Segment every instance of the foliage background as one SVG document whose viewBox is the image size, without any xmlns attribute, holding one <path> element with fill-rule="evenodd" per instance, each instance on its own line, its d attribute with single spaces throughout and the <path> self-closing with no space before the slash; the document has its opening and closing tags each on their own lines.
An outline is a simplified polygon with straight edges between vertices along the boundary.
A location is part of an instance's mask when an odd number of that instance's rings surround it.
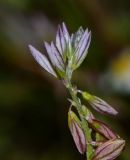
<svg viewBox="0 0 130 160">
<path fill-rule="evenodd" d="M 45 49 L 43 46 L 43 40 L 49 41 L 55 38 L 57 25 L 63 21 L 67 24 L 70 31 L 74 33 L 81 24 L 84 28 L 88 27 L 92 32 L 92 40 L 88 55 L 82 66 L 75 72 L 73 80 L 80 89 L 87 90 L 94 94 L 103 98 L 116 108 L 119 112 L 118 117 L 107 117 L 95 114 L 101 119 L 112 126 L 127 142 L 125 150 L 118 160 L 129 160 L 130 154 L 129 152 L 130 148 L 130 89 L 130 12 L 129 8 L 130 4 L 129 0 L 81 0 L 25 0 L 1 0 L 0 3 L 0 160 L 73 160 L 71 159 L 79 160 L 84 159 L 78 153 L 75 147 L 68 129 L 67 122 L 67 113 L 69 105 L 67 101 L 68 94 L 61 82 L 54 78 L 42 69 L 34 60 L 30 54 L 28 47 L 30 43 L 45 53 Z"/>
</svg>

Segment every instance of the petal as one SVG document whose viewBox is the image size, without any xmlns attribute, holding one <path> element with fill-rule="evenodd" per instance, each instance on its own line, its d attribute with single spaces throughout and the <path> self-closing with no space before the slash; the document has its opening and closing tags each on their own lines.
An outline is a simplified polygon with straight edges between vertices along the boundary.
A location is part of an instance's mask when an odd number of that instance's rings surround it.
<svg viewBox="0 0 130 160">
<path fill-rule="evenodd" d="M 83 34 L 84 34 L 84 31 L 82 27 L 81 26 L 75 34 L 72 34 L 71 39 L 72 46 L 75 51 L 76 49 L 77 47 L 78 49 L 78 44 L 81 39 Z"/>
<path fill-rule="evenodd" d="M 43 43 L 45 44 L 45 47 L 47 51 L 49 57 L 54 67 L 56 67 L 60 69 L 61 70 L 64 68 L 61 66 L 58 58 L 59 58 L 59 52 L 55 50 L 57 49 L 53 47 L 55 46 L 51 43 L 51 44 L 50 46 L 47 42 Z"/>
<path fill-rule="evenodd" d="M 49 57 L 53 65 L 55 66 L 55 56 L 52 52 L 52 50 L 50 44 L 46 42 L 44 42 L 45 47 Z"/>
<path fill-rule="evenodd" d="M 62 56 L 62 46 L 61 39 L 60 30 L 60 26 L 58 26 L 58 28 L 56 36 L 56 46 Z"/>
<path fill-rule="evenodd" d="M 56 77 L 57 77 L 57 76 L 51 65 L 46 57 L 42 54 L 36 49 L 31 45 L 29 45 L 29 50 L 30 48 L 31 53 L 37 62 L 47 71 Z"/>
<path fill-rule="evenodd" d="M 54 58 L 56 67 L 63 71 L 64 71 L 64 67 L 65 68 L 63 60 L 60 54 L 56 48 L 53 42 L 52 41 L 51 46 L 52 54 L 56 57 Z"/>
<path fill-rule="evenodd" d="M 78 150 L 81 154 L 84 154 L 86 150 L 86 140 L 83 130 L 82 130 L 79 118 L 77 116 L 73 111 L 69 110 L 68 115 L 68 124 L 73 138 L 76 146 Z"/>
<path fill-rule="evenodd" d="M 66 48 L 66 43 L 64 35 L 62 30 L 61 27 L 59 31 L 60 31 L 60 32 L 61 43 L 62 49 L 63 54 Z"/>
<path fill-rule="evenodd" d="M 81 38 L 80 39 L 79 43 L 78 43 L 76 48 L 75 53 L 78 59 L 79 55 L 79 51 L 81 47 L 84 47 L 83 43 L 85 43 L 87 38 L 85 37 L 88 37 L 88 29 L 86 29 L 84 33 L 83 33 Z"/>
<path fill-rule="evenodd" d="M 86 30 L 80 41 L 78 45 L 78 48 L 75 54 L 76 55 L 77 63 L 77 67 L 82 63 L 87 54 L 88 49 L 90 44 L 91 38 L 91 32 L 87 33 L 89 32 Z"/>
<path fill-rule="evenodd" d="M 118 112 L 106 102 L 100 98 L 95 96 L 92 97 L 95 98 L 91 101 L 89 101 L 89 102 L 93 108 L 101 113 L 105 113 L 113 115 L 116 115 Z"/>
<path fill-rule="evenodd" d="M 112 131 L 113 130 L 109 128 L 108 125 L 107 125 L 104 123 L 95 119 L 91 120 L 93 121 L 87 121 L 89 122 L 91 127 L 96 131 L 105 137 L 105 138 L 110 139 L 114 139 L 119 138 L 117 134 Z"/>
<path fill-rule="evenodd" d="M 70 36 L 66 26 L 64 22 L 62 24 L 62 29 L 64 37 L 65 37 L 66 42 L 67 44 L 70 39 Z"/>
<path fill-rule="evenodd" d="M 83 98 L 87 100 L 90 105 L 96 110 L 101 113 L 108 113 L 106 114 L 116 115 L 118 112 L 113 108 L 106 102 L 100 98 L 90 94 L 91 93 L 86 92 L 82 92 L 82 94 Z"/>
<path fill-rule="evenodd" d="M 102 144 L 96 149 L 94 157 L 93 156 L 92 160 L 113 160 L 117 157 L 119 156 L 123 149 L 125 145 L 125 141 L 121 139 L 117 139 L 113 140 L 110 140 Z"/>
<path fill-rule="evenodd" d="M 84 154 L 86 150 L 86 142 L 84 134 L 82 130 L 78 125 L 77 123 L 72 123 L 70 127 L 71 133 L 73 137 L 75 143 L 78 150 L 81 154 Z"/>
<path fill-rule="evenodd" d="M 65 53 L 66 45 L 66 41 L 62 30 L 60 26 L 58 28 L 56 39 L 56 46 L 63 58 L 64 51 Z"/>
<path fill-rule="evenodd" d="M 80 65 L 83 61 L 87 55 L 89 46 L 91 41 L 91 32 L 89 32 L 89 36 L 85 47 L 84 50 L 85 51 L 81 51 L 80 49 L 80 56 L 78 60 L 77 66 L 81 66 Z"/>
</svg>

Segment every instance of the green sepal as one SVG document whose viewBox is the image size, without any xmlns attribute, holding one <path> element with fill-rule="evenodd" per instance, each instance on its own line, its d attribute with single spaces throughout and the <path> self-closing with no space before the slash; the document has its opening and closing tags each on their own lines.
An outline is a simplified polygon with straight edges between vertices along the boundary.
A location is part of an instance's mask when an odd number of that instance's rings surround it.
<svg viewBox="0 0 130 160">
<path fill-rule="evenodd" d="M 91 101 L 94 100 L 94 96 L 87 92 L 82 92 L 82 94 L 83 98 L 87 100 L 87 101 Z"/>
<path fill-rule="evenodd" d="M 74 121 L 79 125 L 80 128 L 81 126 L 81 122 L 77 115 L 70 109 L 69 108 L 68 117 L 68 126 L 70 127 L 71 122 Z"/>
</svg>

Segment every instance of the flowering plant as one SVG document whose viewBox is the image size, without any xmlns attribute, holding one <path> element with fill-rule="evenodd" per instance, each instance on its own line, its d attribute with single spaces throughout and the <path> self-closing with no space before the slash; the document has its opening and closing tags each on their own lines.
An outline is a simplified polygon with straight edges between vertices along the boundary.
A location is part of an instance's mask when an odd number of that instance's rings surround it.
<svg viewBox="0 0 130 160">
<path fill-rule="evenodd" d="M 71 80 L 73 71 L 79 67 L 85 58 L 87 54 L 91 39 L 91 32 L 86 29 L 85 32 L 81 26 L 76 33 L 70 35 L 64 22 L 62 25 L 58 27 L 58 30 L 56 36 L 56 41 L 49 44 L 45 41 L 45 46 L 48 56 L 43 55 L 36 49 L 31 45 L 29 46 L 31 53 L 37 62 L 47 71 L 57 78 L 63 81 L 63 83 L 69 91 L 71 96 L 70 103 L 70 107 L 68 113 L 68 124 L 74 141 L 79 153 L 84 154 L 86 153 L 87 160 L 114 160 L 120 154 L 123 149 L 125 145 L 125 140 L 121 139 L 109 126 L 102 122 L 96 119 L 92 113 L 86 106 L 81 103 L 81 100 L 77 94 L 81 94 L 84 99 L 87 100 L 90 105 L 98 112 L 102 114 L 107 114 L 116 115 L 118 112 L 102 99 L 87 92 L 79 90 L 71 84 Z M 72 109 L 74 106 L 77 110 L 78 116 Z"/>
</svg>

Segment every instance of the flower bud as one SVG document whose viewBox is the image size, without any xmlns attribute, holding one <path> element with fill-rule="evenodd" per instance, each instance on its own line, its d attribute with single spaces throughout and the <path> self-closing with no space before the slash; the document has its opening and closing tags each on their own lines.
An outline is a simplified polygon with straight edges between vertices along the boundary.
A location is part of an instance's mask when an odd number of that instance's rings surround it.
<svg viewBox="0 0 130 160">
<path fill-rule="evenodd" d="M 76 146 L 78 150 L 81 154 L 84 154 L 86 150 L 86 141 L 85 136 L 80 124 L 80 120 L 79 119 L 73 111 L 69 111 L 68 114 L 68 124 L 73 138 Z"/>
<path fill-rule="evenodd" d="M 116 115 L 118 112 L 107 103 L 105 101 L 98 97 L 92 95 L 87 92 L 82 92 L 82 94 L 83 98 L 87 100 L 90 105 L 96 110 L 101 113 L 105 113 L 113 115 Z"/>
<path fill-rule="evenodd" d="M 92 160 L 113 160 L 117 157 L 119 156 L 123 149 L 125 145 L 125 141 L 121 139 L 116 139 L 114 140 L 110 140 L 106 142 L 101 145 L 96 149 L 94 157 L 93 156 Z"/>
<path fill-rule="evenodd" d="M 90 126 L 100 134 L 106 138 L 107 139 L 114 139 L 119 138 L 117 134 L 116 134 L 104 123 L 95 119 L 92 119 L 94 120 L 90 122 Z"/>
</svg>

